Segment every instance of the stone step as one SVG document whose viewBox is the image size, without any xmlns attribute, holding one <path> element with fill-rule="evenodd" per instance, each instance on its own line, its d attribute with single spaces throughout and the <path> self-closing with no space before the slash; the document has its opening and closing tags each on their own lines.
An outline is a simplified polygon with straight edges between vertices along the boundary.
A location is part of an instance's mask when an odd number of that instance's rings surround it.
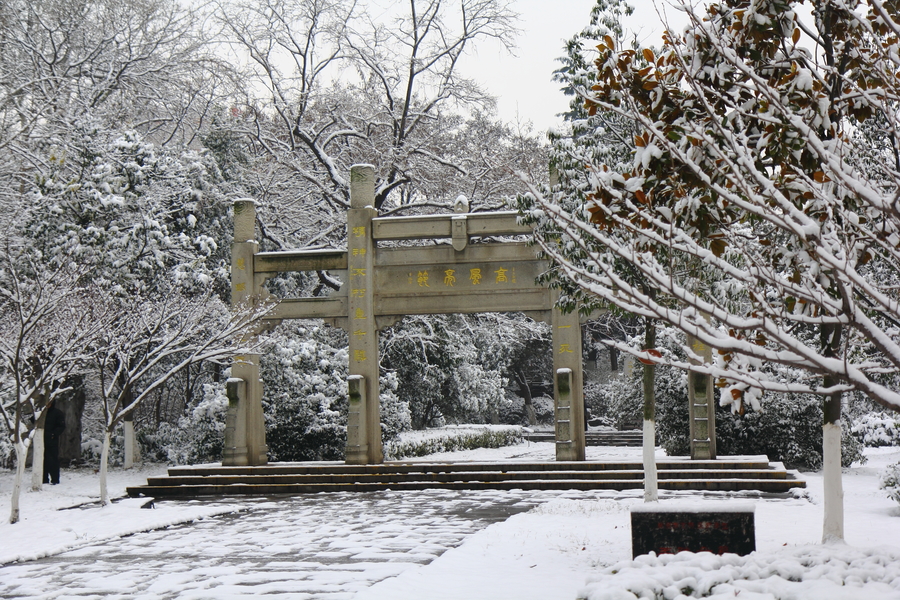
<svg viewBox="0 0 900 600">
<path fill-rule="evenodd" d="M 189 485 L 179 486 L 144 486 L 127 489 L 131 497 L 182 498 L 205 496 L 249 496 L 292 495 L 313 493 L 340 492 L 409 491 L 431 489 L 464 490 L 468 489 L 475 490 L 491 489 L 504 490 L 520 489 L 525 490 L 617 490 L 642 489 L 643 483 L 642 479 L 612 480 L 573 480 L 558 479 L 548 480 L 437 482 L 398 482 L 389 484 L 356 482 L 352 483 L 284 484 Z M 755 491 L 771 493 L 785 493 L 796 487 L 802 487 L 802 482 L 796 480 L 756 479 L 684 480 L 659 480 L 659 488 L 665 490 L 734 491 Z"/>
<path fill-rule="evenodd" d="M 576 471 L 643 470 L 642 463 L 637 461 L 612 461 L 598 462 L 594 461 L 514 462 L 468 462 L 450 463 L 398 462 L 370 465 L 351 465 L 335 462 L 305 463 L 274 463 L 269 465 L 240 467 L 209 465 L 172 467 L 168 471 L 169 476 L 252 475 L 353 474 L 427 473 L 486 471 L 511 472 Z M 746 470 L 769 470 L 774 467 L 765 459 L 728 459 L 712 460 L 662 460 L 657 462 L 657 470 L 727 470 L 731 469 Z"/>
<path fill-rule="evenodd" d="M 377 483 L 386 484 L 400 482 L 462 482 L 466 481 L 487 482 L 560 479 L 567 480 L 643 480 L 643 470 L 610 470 L 606 471 L 512 471 L 508 472 L 486 471 L 365 474 L 286 474 L 178 476 L 149 478 L 147 486 L 184 485 L 268 485 L 346 483 Z M 658 480 L 683 479 L 787 479 L 787 473 L 781 470 L 738 469 L 720 470 L 671 470 L 665 469 L 658 472 Z"/>
<path fill-rule="evenodd" d="M 348 465 L 341 463 L 274 464 L 256 467 L 225 467 L 214 465 L 170 468 L 168 477 L 149 478 L 148 485 L 128 488 L 129 496 L 173 497 L 294 494 L 348 491 L 447 489 L 604 490 L 640 489 L 643 485 L 642 464 L 633 461 L 609 462 L 585 462 L 518 463 L 504 462 L 482 463 L 388 463 L 376 465 Z M 751 458 L 708 461 L 671 460 L 658 462 L 659 489 L 733 491 L 752 490 L 783 494 L 792 488 L 805 486 L 805 482 L 795 479 L 779 464 Z"/>
</svg>

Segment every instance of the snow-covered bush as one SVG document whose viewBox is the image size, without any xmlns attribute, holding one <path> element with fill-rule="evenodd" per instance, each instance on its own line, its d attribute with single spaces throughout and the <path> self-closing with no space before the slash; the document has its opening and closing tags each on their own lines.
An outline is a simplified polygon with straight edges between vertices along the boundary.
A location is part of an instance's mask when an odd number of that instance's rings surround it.
<svg viewBox="0 0 900 600">
<path fill-rule="evenodd" d="M 499 413 L 499 421 L 504 424 L 528 426 L 528 420 L 524 398 L 508 390 L 504 399 L 500 404 Z M 554 405 L 553 398 L 544 395 L 532 398 L 532 407 L 534 408 L 537 425 L 552 425 L 554 417 Z"/>
<path fill-rule="evenodd" d="M 436 429 L 409 431 L 402 434 L 396 439 L 384 444 L 385 459 L 395 460 L 407 457 L 417 457 L 442 452 L 450 452 L 483 448 L 495 448 L 517 444 L 523 441 L 524 431 L 522 427 L 503 425 L 464 425 L 460 426 L 448 426 Z"/>
<path fill-rule="evenodd" d="M 348 354 L 346 334 L 340 330 L 307 324 L 292 324 L 275 332 L 269 339 L 268 349 L 261 359 L 261 372 L 264 384 L 263 402 L 269 458 L 274 461 L 337 460 L 344 458 L 348 404 Z M 410 417 L 407 405 L 397 397 L 398 382 L 396 373 L 388 372 L 380 378 L 380 396 L 383 440 L 387 441 L 410 427 Z"/>
<path fill-rule="evenodd" d="M 439 315 L 407 317 L 399 324 L 384 332 L 381 346 L 382 366 L 397 373 L 399 383 L 397 393 L 409 405 L 414 428 L 434 427 L 449 423 L 480 423 L 496 422 L 504 408 L 508 376 L 526 376 L 533 394 L 545 370 L 542 365 L 550 354 L 546 345 L 547 327 L 519 313 L 493 313 L 484 315 Z"/>
<path fill-rule="evenodd" d="M 321 460 L 337 460 L 343 457 L 346 441 L 348 354 L 345 339 L 336 339 L 340 333 L 320 327 L 301 324 L 278 330 L 270 337 L 267 351 L 261 356 L 261 374 L 264 382 L 263 403 L 266 425 L 266 438 L 271 461 Z"/>
<path fill-rule="evenodd" d="M 756 552 L 746 555 L 681 552 L 677 554 L 645 555 L 601 569 L 576 596 L 581 600 L 653 599 L 657 600 L 705 598 L 720 600 L 745 597 L 762 599 L 897 598 L 900 593 L 900 570 L 897 553 L 882 549 L 859 549 L 844 545 L 785 547 L 772 552 Z"/>
<path fill-rule="evenodd" d="M 889 498 L 890 498 L 899 503 L 900 503 L 900 463 L 896 463 L 887 467 L 880 480 L 880 488 L 885 490 Z"/>
<path fill-rule="evenodd" d="M 900 445 L 900 421 L 894 413 L 875 412 L 860 416 L 852 423 L 851 432 L 864 445 L 868 447 L 893 446 Z"/>
<path fill-rule="evenodd" d="M 81 459 L 84 464 L 95 466 L 99 466 L 101 462 L 103 440 L 93 436 L 83 438 L 81 445 Z M 117 429 L 114 435 L 110 436 L 110 442 L 108 462 L 109 465 L 119 465 L 123 464 L 124 458 L 124 431 L 121 425 Z"/>
<path fill-rule="evenodd" d="M 199 403 L 186 415 L 180 418 L 176 424 L 162 423 L 155 434 L 143 430 L 138 438 L 142 445 L 142 450 L 148 458 L 167 461 L 176 464 L 192 464 L 222 461 L 224 434 L 228 402 L 223 383 L 212 383 L 203 385 L 203 396 Z"/>
<path fill-rule="evenodd" d="M 15 455 L 14 446 L 8 436 L 0 436 L 0 468 L 6 468 L 10 469 L 14 468 L 15 462 Z"/>
</svg>

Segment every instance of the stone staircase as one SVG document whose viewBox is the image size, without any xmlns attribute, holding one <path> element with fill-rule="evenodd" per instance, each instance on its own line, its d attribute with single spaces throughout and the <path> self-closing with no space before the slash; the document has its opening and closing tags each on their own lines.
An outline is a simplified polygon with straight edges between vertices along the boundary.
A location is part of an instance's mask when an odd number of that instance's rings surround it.
<svg viewBox="0 0 900 600">
<path fill-rule="evenodd" d="M 638 447 L 642 445 L 643 441 L 642 432 L 638 430 L 634 431 L 596 431 L 588 430 L 585 434 L 585 442 L 587 446 L 623 446 Z M 552 431 L 535 431 L 524 435 L 525 439 L 532 442 L 555 442 L 555 433 Z"/>
<path fill-rule="evenodd" d="M 392 462 L 376 465 L 347 465 L 343 463 L 289 463 L 250 467 L 226 467 L 213 465 L 169 468 L 168 476 L 148 478 L 147 485 L 127 488 L 130 497 L 185 498 L 208 496 L 265 496 L 281 494 L 291 495 L 326 492 L 441 489 L 608 490 L 639 489 L 643 487 L 643 471 L 640 462 L 617 461 L 613 462 L 488 462 L 454 463 Z M 794 478 L 780 463 L 770 463 L 763 457 L 724 459 L 708 461 L 693 461 L 685 459 L 663 460 L 658 463 L 659 489 L 666 490 L 755 491 L 770 493 L 786 493 L 792 488 L 805 487 L 805 482 Z"/>
</svg>

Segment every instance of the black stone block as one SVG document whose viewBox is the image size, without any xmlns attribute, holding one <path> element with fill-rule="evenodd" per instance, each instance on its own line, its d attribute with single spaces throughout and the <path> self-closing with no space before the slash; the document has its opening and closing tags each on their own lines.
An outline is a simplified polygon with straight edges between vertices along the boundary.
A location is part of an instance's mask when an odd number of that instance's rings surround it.
<svg viewBox="0 0 900 600">
<path fill-rule="evenodd" d="M 712 511 L 708 512 L 640 509 L 631 512 L 633 557 L 652 552 L 659 554 L 676 553 L 680 551 L 700 552 L 705 550 L 716 554 L 731 553 L 745 555 L 755 551 L 755 529 L 754 514 L 753 510 L 739 511 Z"/>
</svg>

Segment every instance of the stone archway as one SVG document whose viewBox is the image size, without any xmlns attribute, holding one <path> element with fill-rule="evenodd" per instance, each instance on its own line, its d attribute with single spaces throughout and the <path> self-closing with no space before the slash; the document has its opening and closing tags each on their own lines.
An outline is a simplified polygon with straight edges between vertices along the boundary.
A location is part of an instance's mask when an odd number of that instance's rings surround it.
<svg viewBox="0 0 900 600">
<path fill-rule="evenodd" d="M 536 276 L 548 267 L 537 258 L 535 249 L 524 242 L 469 244 L 470 237 L 531 234 L 531 228 L 518 224 L 516 212 L 467 213 L 465 206 L 459 213 L 427 216 L 378 218 L 374 205 L 374 167 L 359 164 L 351 169 L 351 207 L 348 213 L 348 249 L 259 253 L 255 237 L 255 203 L 251 200 L 235 201 L 235 233 L 232 263 L 232 291 L 234 303 L 251 302 L 264 295 L 264 281 L 278 272 L 312 270 L 339 270 L 347 272 L 340 291 L 324 298 L 295 298 L 282 300 L 267 319 L 322 318 L 348 331 L 350 358 L 348 434 L 346 461 L 351 464 L 377 464 L 383 462 L 378 392 L 378 331 L 404 316 L 414 314 L 501 312 L 522 312 L 551 324 L 552 331 L 557 460 L 579 461 L 585 458 L 582 341 L 578 311 L 566 314 L 555 307 L 556 293 L 535 283 Z M 261 403 L 262 393 L 258 356 L 237 356 L 228 385 L 229 406 L 223 465 L 258 465 L 267 463 Z M 450 239 L 452 244 L 379 249 L 379 240 Z"/>
</svg>

